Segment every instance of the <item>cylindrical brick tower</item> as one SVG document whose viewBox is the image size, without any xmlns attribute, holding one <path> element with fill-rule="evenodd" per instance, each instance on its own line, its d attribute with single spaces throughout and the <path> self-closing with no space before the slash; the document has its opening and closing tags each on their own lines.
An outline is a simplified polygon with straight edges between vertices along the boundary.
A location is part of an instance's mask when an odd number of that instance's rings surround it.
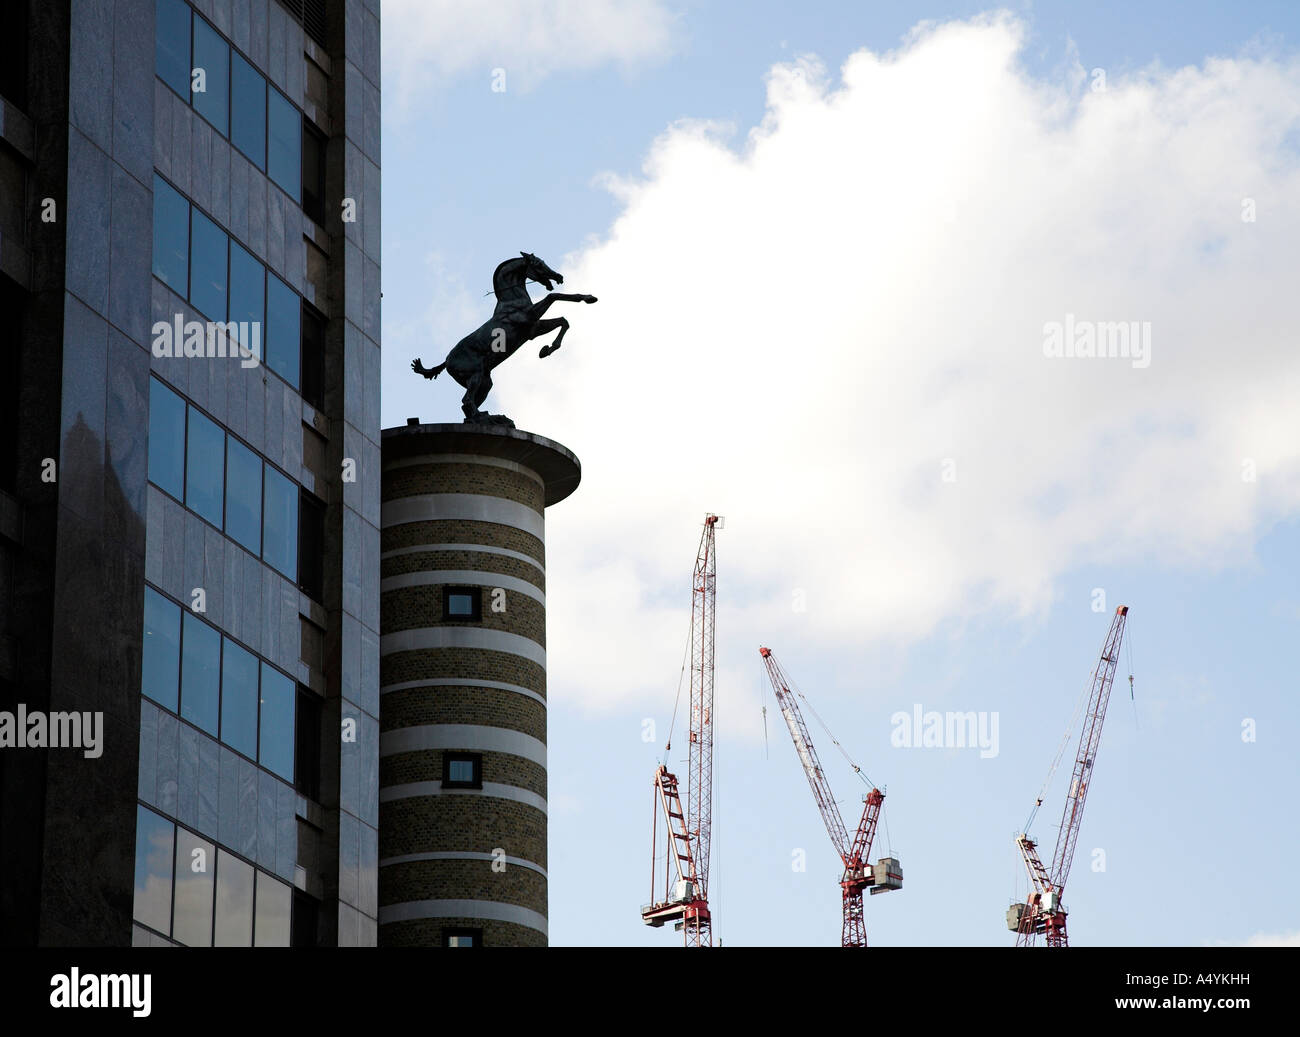
<svg viewBox="0 0 1300 1037">
<path fill-rule="evenodd" d="M 545 946 L 547 942 L 547 829 L 544 509 L 570 495 L 581 480 L 576 455 L 554 441 L 506 427 L 413 422 L 382 432 L 382 467 L 379 825 L 379 941 L 380 946 Z"/>
</svg>

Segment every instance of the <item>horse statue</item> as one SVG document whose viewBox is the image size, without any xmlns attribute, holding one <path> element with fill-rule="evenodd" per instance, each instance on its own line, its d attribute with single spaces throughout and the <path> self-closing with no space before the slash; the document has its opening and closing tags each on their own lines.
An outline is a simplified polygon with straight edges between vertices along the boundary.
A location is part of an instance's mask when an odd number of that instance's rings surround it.
<svg viewBox="0 0 1300 1037">
<path fill-rule="evenodd" d="M 598 300 L 592 296 L 552 292 L 553 284 L 563 284 L 563 277 L 535 255 L 521 251 L 521 258 L 512 258 L 498 265 L 492 278 L 497 303 L 492 317 L 460 341 L 437 367 L 425 368 L 419 358 L 412 362 L 412 371 L 434 380 L 444 369 L 466 390 L 462 402 L 466 423 L 502 424 L 514 428 L 514 423 L 503 415 L 488 414 L 480 409 L 492 386 L 491 371 L 529 341 L 559 328 L 559 334 L 552 343 L 540 348 L 539 357 L 544 358 L 558 350 L 569 327 L 566 318 L 543 318 L 554 302 L 575 302 L 594 303 Z M 549 294 L 536 303 L 531 300 L 526 285 L 530 279 L 542 284 Z"/>
</svg>

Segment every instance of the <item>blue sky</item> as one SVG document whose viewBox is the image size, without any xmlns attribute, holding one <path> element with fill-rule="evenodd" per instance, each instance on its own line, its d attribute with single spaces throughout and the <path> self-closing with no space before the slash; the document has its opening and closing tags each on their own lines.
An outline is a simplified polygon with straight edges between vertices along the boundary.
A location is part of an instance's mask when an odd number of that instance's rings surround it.
<svg viewBox="0 0 1300 1037">
<path fill-rule="evenodd" d="M 639 923 L 649 879 L 650 781 L 673 703 L 689 611 L 689 577 L 703 513 L 719 511 L 719 702 L 712 904 L 724 945 L 831 945 L 839 942 L 838 866 L 769 691 L 766 749 L 759 642 L 769 645 L 848 751 L 887 789 L 888 837 L 906 872 L 903 891 L 866 902 L 871 944 L 1010 944 L 1002 914 L 1026 883 L 1014 844 L 1119 603 L 1129 605 L 1136 701 L 1118 677 L 1066 899 L 1075 944 L 1197 944 L 1300 941 L 1300 894 L 1283 864 L 1297 856 L 1300 473 L 1293 289 L 1300 175 L 1300 9 L 1289 3 L 1033 3 L 996 19 L 979 3 L 587 3 L 526 20 L 517 4 L 386 2 L 384 9 L 384 425 L 459 418 L 459 387 L 412 376 L 410 359 L 432 363 L 491 312 L 490 271 L 504 257 L 535 250 L 598 306 L 554 308 L 574 323 L 563 350 L 542 364 L 526 349 L 499 370 L 489 407 L 574 449 L 586 466 L 579 493 L 548 514 L 550 705 L 550 919 L 552 944 L 672 945 L 675 935 Z M 1151 322 L 1150 370 L 1117 359 L 1053 361 L 1039 350 L 1040 327 L 1065 314 Z M 890 716 L 923 709 L 997 712 L 1000 751 L 893 748 Z M 861 811 L 856 780 L 817 726 L 812 732 L 850 828 Z M 1051 850 L 1073 743 L 1033 830 Z M 642 743 L 643 720 L 656 720 L 659 744 Z M 942 461 L 955 458 L 956 482 L 944 489 Z M 1246 197 L 1259 206 L 1258 223 L 1239 216 Z M 791 870 L 794 850 L 807 850 L 807 872 Z"/>
</svg>

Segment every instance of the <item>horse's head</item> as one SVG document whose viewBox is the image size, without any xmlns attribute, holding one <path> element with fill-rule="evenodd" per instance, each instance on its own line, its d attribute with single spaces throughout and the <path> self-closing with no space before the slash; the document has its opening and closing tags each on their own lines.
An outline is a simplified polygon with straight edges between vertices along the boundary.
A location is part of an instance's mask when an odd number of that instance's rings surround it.
<svg viewBox="0 0 1300 1037">
<path fill-rule="evenodd" d="M 520 252 L 526 261 L 525 278 L 533 280 L 541 284 L 549 291 L 557 284 L 563 284 L 563 277 L 552 269 L 540 258 L 530 253 Z"/>
</svg>

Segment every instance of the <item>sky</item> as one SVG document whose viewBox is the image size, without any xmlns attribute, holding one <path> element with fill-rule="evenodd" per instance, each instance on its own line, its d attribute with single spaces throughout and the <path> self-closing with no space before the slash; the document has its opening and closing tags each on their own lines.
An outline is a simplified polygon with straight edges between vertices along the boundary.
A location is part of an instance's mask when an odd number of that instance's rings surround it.
<svg viewBox="0 0 1300 1037">
<path fill-rule="evenodd" d="M 714 847 L 710 900 L 722 945 L 837 945 L 840 931 L 839 866 L 769 689 L 757 648 L 767 644 L 849 755 L 888 793 L 875 850 L 902 860 L 904 889 L 866 902 L 871 945 L 1012 945 L 1004 912 L 1027 888 L 1016 845 L 1119 605 L 1130 606 L 1127 635 L 1066 896 L 1074 945 L 1300 945 L 1300 893 L 1286 864 L 1299 854 L 1300 392 L 1294 290 L 1300 223 L 1300 9 L 1289 3 L 748 3 L 659 0 L 386 0 L 383 10 L 383 425 L 459 419 L 460 386 L 413 376 L 491 315 L 491 270 L 518 251 L 536 252 L 597 305 L 555 304 L 572 325 L 561 350 L 541 362 L 529 347 L 496 370 L 487 408 L 572 449 L 584 463 L 581 488 L 547 513 L 550 944 L 673 946 L 681 936 L 640 923 L 650 879 L 651 780 L 669 729 L 689 623 L 691 572 L 704 514 L 719 513 Z M 996 747 L 906 746 L 899 717 L 916 711 L 983 715 Z M 856 826 L 864 787 L 811 716 L 813 738 L 849 829 Z M 1051 852 L 1078 734 L 1077 727 L 1030 832 Z M 1071 355 L 1123 329 L 1108 355 Z M 683 736 L 666 760 L 684 766 Z"/>
</svg>

